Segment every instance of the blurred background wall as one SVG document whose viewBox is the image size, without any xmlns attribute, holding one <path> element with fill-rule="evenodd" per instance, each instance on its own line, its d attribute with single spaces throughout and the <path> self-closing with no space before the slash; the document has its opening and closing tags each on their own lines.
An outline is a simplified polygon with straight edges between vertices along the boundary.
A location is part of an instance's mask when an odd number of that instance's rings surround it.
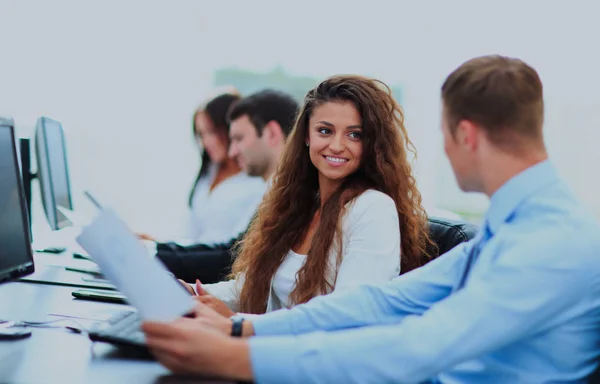
<svg viewBox="0 0 600 384">
<path fill-rule="evenodd" d="M 570 186 L 592 211 L 600 216 L 600 182 L 597 169 L 600 165 L 600 76 L 599 23 L 600 3 L 591 1 L 548 2 L 540 0 L 518 1 L 381 1 L 357 2 L 335 1 L 227 1 L 180 0 L 176 1 L 106 0 L 101 2 L 0 0 L 0 114 L 15 117 L 19 136 L 30 136 L 37 116 L 45 115 L 61 121 L 66 131 L 74 204 L 84 209 L 83 189 L 91 189 L 106 205 L 112 205 L 136 230 L 167 238 L 180 234 L 185 217 L 187 197 L 200 161 L 191 133 L 192 112 L 214 86 L 233 83 L 245 93 L 265 87 L 281 87 L 299 97 L 317 82 L 332 74 L 353 73 L 376 77 L 389 84 L 405 110 L 407 127 L 419 153 L 414 168 L 427 207 L 454 211 L 476 222 L 488 205 L 484 197 L 459 192 L 441 147 L 439 87 L 447 74 L 464 61 L 476 55 L 495 53 L 520 57 L 538 69 L 545 86 L 547 143 L 553 160 Z M 47 227 L 38 201 L 34 201 L 34 230 Z"/>
</svg>

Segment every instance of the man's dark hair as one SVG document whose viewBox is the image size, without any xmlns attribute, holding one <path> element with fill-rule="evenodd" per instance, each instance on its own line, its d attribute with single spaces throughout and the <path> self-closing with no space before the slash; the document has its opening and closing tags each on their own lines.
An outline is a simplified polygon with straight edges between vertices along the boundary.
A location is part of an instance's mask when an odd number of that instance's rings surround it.
<svg viewBox="0 0 600 384">
<path fill-rule="evenodd" d="M 261 136 L 264 126 L 271 121 L 277 122 L 280 126 L 285 137 L 289 135 L 292 129 L 299 106 L 295 99 L 289 94 L 279 91 L 271 89 L 266 89 L 255 93 L 240 100 L 233 104 L 228 113 L 228 121 L 230 122 L 243 116 L 247 115 L 257 130 L 258 135 Z"/>
</svg>

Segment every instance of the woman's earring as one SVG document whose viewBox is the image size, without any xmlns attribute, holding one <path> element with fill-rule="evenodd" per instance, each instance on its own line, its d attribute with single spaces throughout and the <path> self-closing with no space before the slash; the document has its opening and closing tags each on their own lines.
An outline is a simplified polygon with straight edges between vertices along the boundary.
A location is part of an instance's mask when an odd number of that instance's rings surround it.
<svg viewBox="0 0 600 384">
<path fill-rule="evenodd" d="M 309 148 L 309 143 L 308 142 L 305 143 L 307 148 L 308 146 Z"/>
</svg>

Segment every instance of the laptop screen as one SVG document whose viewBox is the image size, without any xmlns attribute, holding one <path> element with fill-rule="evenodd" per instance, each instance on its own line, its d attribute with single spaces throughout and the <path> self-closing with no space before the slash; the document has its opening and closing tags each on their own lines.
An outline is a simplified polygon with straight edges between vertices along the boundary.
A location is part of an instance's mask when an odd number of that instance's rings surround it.
<svg viewBox="0 0 600 384">
<path fill-rule="evenodd" d="M 33 272 L 33 260 L 26 211 L 26 204 L 20 178 L 13 127 L 8 123 L 0 120 L 0 282 L 17 278 Z"/>
</svg>

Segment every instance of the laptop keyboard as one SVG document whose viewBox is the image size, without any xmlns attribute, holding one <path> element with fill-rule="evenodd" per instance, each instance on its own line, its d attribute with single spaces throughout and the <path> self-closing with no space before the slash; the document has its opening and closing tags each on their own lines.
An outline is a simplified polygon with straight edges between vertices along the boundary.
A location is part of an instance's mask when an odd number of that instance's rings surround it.
<svg viewBox="0 0 600 384">
<path fill-rule="evenodd" d="M 126 346 L 145 347 L 145 336 L 141 329 L 142 320 L 137 312 L 129 311 L 125 311 L 114 314 L 111 318 L 108 319 L 108 324 L 104 324 L 102 328 L 90 331 L 89 336 L 92 341 L 100 341 Z"/>
</svg>

